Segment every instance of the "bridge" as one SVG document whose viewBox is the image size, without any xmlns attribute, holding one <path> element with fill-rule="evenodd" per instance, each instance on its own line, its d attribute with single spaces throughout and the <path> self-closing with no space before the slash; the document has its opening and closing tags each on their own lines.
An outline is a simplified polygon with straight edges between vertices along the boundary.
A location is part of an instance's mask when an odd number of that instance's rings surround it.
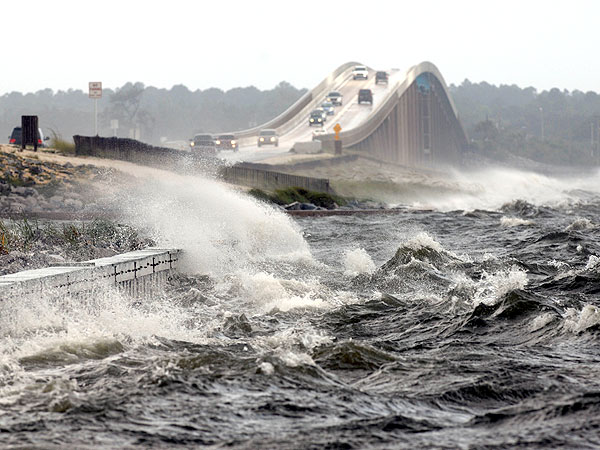
<svg viewBox="0 0 600 450">
<path fill-rule="evenodd" d="M 240 142 L 240 149 L 237 153 L 222 152 L 222 157 L 232 161 L 262 162 L 276 156 L 286 154 L 297 142 L 312 141 L 314 128 L 307 125 L 310 111 L 320 106 L 329 91 L 339 91 L 343 96 L 343 105 L 335 108 L 334 115 L 330 116 L 324 126 L 325 133 L 318 136 L 324 151 L 333 152 L 335 136 L 333 126 L 339 122 L 342 129 L 340 136 L 345 153 L 352 153 L 392 163 L 416 167 L 437 167 L 460 164 L 461 153 L 467 146 L 467 137 L 440 71 L 430 62 L 422 62 L 403 72 L 397 69 L 387 70 L 390 81 L 386 84 L 375 84 L 375 69 L 370 68 L 367 80 L 353 80 L 352 73 L 354 67 L 362 64 L 355 62 L 348 62 L 335 69 L 325 79 L 277 117 L 260 126 L 234 133 Z M 257 140 L 260 129 L 276 129 L 279 139 L 279 147 L 257 147 Z M 359 89 L 371 89 L 373 93 L 373 105 L 358 104 L 357 98 Z"/>
</svg>

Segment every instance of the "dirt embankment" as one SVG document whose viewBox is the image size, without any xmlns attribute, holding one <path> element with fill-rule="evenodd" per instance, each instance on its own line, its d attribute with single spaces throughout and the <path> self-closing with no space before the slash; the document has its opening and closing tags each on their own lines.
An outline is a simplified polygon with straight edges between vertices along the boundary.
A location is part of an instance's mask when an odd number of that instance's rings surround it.
<svg viewBox="0 0 600 450">
<path fill-rule="evenodd" d="M 110 198 L 115 189 L 125 189 L 132 179 L 129 175 L 112 167 L 110 160 L 100 164 L 95 161 L 55 154 L 49 148 L 36 152 L 20 150 L 12 146 L 0 145 L 0 275 L 74 261 L 79 261 L 112 255 L 152 245 L 150 240 L 138 234 L 137 230 L 110 220 L 104 220 L 102 216 L 111 217 Z M 52 217 L 61 220 L 47 220 Z M 77 219 L 93 219 L 83 221 Z"/>
<path fill-rule="evenodd" d="M 157 169 L 146 168 L 124 162 L 58 154 L 53 149 L 39 149 L 37 153 L 30 150 L 22 151 L 15 146 L 0 145 L 0 218 L 28 217 L 65 218 L 100 218 L 110 214 L 110 210 L 107 206 L 107 201 L 116 189 L 125 189 L 138 176 L 152 176 Z"/>
</svg>

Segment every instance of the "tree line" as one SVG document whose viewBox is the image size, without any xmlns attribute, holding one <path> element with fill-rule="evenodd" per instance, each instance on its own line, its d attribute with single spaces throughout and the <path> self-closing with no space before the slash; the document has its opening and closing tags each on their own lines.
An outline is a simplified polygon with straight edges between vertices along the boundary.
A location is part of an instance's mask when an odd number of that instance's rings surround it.
<svg viewBox="0 0 600 450">
<path fill-rule="evenodd" d="M 466 80 L 458 86 L 450 85 L 449 89 L 462 122 L 470 139 L 471 149 L 481 153 L 499 156 L 510 153 L 547 163 L 573 165 L 598 164 L 600 151 L 600 96 L 594 92 L 589 92 L 560 90 L 556 88 L 538 93 L 533 87 L 520 88 L 515 85 L 505 85 L 495 86 L 485 82 L 475 83 Z"/>
<path fill-rule="evenodd" d="M 554 89 L 538 92 L 533 87 L 521 88 L 515 85 L 492 85 L 485 82 L 475 83 L 466 80 L 459 85 L 449 85 L 450 92 L 469 138 L 471 151 L 500 156 L 511 153 L 540 161 L 558 164 L 598 164 L 600 152 L 600 97 L 597 93 Z M 271 90 L 260 90 L 252 86 L 225 91 L 214 88 L 192 91 L 180 84 L 168 89 L 151 88 L 139 83 L 128 83 L 114 90 L 106 89 L 98 103 L 98 131 L 101 136 L 137 137 L 144 142 L 158 145 L 165 142 L 186 140 L 198 133 L 216 133 L 240 130 L 262 124 L 281 113 L 305 93 L 307 89 L 298 89 L 283 81 Z M 19 126 L 21 115 L 34 114 L 39 116 L 40 124 L 48 135 L 54 133 L 68 140 L 75 134 L 90 135 L 94 134 L 94 104 L 82 90 L 54 91 L 46 89 L 26 94 L 13 92 L 0 96 L 0 133 L 7 137 L 14 126 Z M 118 121 L 118 129 L 110 127 Z"/>
<path fill-rule="evenodd" d="M 128 83 L 117 89 L 104 89 L 102 98 L 98 100 L 98 134 L 102 136 L 136 137 L 145 142 L 158 145 L 165 142 L 190 139 L 196 133 L 219 133 L 245 129 L 264 123 L 282 112 L 305 93 L 307 89 L 298 89 L 283 81 L 270 90 L 260 90 L 252 86 L 225 91 L 215 88 L 192 91 L 180 84 L 168 89 L 150 88 L 138 83 Z M 74 135 L 93 135 L 95 130 L 94 101 L 88 98 L 87 92 L 73 90 L 53 92 L 50 88 L 26 94 L 13 92 L 0 96 L 0 137 L 9 135 L 13 127 L 20 125 L 21 115 L 38 115 L 40 125 L 48 136 L 54 134 L 68 140 Z M 119 128 L 111 128 L 116 123 Z"/>
</svg>

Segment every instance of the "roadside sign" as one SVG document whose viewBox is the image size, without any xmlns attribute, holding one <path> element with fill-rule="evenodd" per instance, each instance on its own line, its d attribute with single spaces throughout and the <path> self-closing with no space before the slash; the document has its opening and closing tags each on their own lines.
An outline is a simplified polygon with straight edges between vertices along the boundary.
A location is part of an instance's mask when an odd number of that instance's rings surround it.
<svg viewBox="0 0 600 450">
<path fill-rule="evenodd" d="M 337 123 L 333 128 L 333 129 L 335 132 L 335 140 L 340 140 L 339 133 L 341 130 L 342 129 L 339 123 Z"/>
<path fill-rule="evenodd" d="M 96 99 L 101 98 L 102 96 L 102 82 L 89 82 L 89 98 Z"/>
</svg>

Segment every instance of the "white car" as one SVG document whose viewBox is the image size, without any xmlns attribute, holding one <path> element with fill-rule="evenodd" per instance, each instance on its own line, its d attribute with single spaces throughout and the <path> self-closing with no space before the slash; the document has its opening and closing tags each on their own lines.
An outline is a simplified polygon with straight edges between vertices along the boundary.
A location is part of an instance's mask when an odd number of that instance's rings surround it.
<svg viewBox="0 0 600 450">
<path fill-rule="evenodd" d="M 352 75 L 354 80 L 359 79 L 368 79 L 368 70 L 366 66 L 355 66 L 354 71 L 353 69 Z"/>
<path fill-rule="evenodd" d="M 328 133 L 324 128 L 316 128 L 312 133 L 312 141 L 319 140 L 320 137 Z"/>
</svg>

